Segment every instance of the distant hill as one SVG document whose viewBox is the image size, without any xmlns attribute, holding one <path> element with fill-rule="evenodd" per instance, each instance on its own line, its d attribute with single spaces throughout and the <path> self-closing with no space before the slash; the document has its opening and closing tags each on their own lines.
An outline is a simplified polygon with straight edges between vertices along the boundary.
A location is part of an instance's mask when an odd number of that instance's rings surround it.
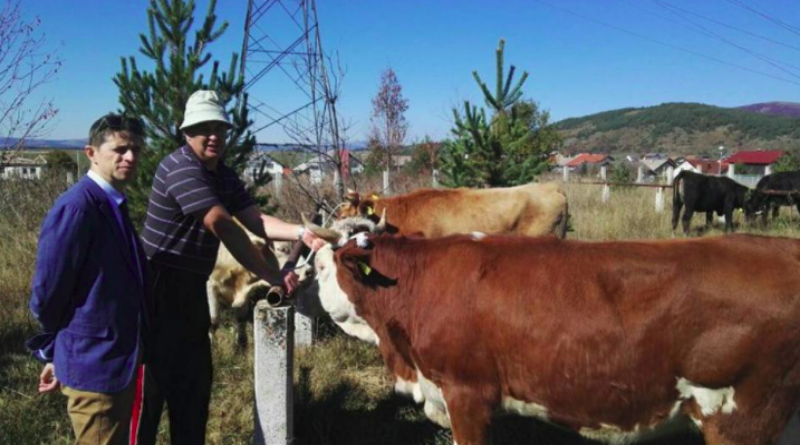
<svg viewBox="0 0 800 445">
<path fill-rule="evenodd" d="M 583 117 L 566 119 L 555 124 L 565 138 L 565 150 L 570 153 L 585 152 L 624 153 L 664 152 L 672 154 L 701 154 L 718 155 L 717 147 L 724 145 L 729 153 L 739 150 L 752 149 L 779 149 L 800 148 L 800 118 L 769 115 L 740 109 L 719 107 L 696 103 L 668 103 L 657 106 L 638 108 L 628 108 L 603 112 Z"/>
<path fill-rule="evenodd" d="M 87 139 L 26 139 L 24 149 L 83 149 L 87 143 Z M 0 139 L 0 145 L 7 145 L 12 146 L 16 144 L 19 139 L 15 138 L 8 138 L 6 144 L 6 139 Z"/>
<path fill-rule="evenodd" d="M 769 115 L 791 117 L 797 118 L 800 117 L 800 103 L 775 101 L 773 102 L 759 103 L 737 107 L 742 110 Z"/>
</svg>

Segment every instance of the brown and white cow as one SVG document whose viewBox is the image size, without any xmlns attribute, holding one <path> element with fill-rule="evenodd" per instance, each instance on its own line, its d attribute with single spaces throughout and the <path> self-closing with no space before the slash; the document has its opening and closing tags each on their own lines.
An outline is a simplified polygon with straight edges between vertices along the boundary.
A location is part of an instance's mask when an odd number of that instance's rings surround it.
<svg viewBox="0 0 800 445">
<path fill-rule="evenodd" d="M 209 336 L 213 337 L 219 325 L 220 308 L 232 308 L 237 325 L 237 342 L 240 347 L 244 347 L 247 343 L 246 325 L 251 316 L 253 305 L 258 300 L 265 297 L 270 288 L 281 283 L 268 283 L 249 271 L 237 261 L 223 244 L 221 244 L 214 269 L 206 284 L 211 323 Z M 280 270 L 289 259 L 293 243 L 282 241 L 265 241 L 242 227 L 267 263 L 276 270 Z M 366 231 L 371 233 L 382 232 L 383 221 L 377 225 L 365 218 L 348 218 L 334 223 L 328 233 L 336 234 L 342 242 L 354 233 Z M 300 282 L 305 282 L 310 269 L 310 264 L 299 264 L 295 271 Z M 304 306 L 297 309 L 306 313 Z M 309 308 L 308 312 L 315 310 Z"/>
<path fill-rule="evenodd" d="M 492 415 L 503 412 L 532 416 L 573 430 L 588 438 L 619 444 L 643 440 L 678 427 L 698 428 L 708 445 L 774 445 L 800 400 L 800 240 L 742 235 L 699 239 L 592 243 L 541 238 L 491 236 L 479 239 L 464 235 L 431 240 L 386 235 L 369 237 L 366 243 L 349 242 L 335 252 L 329 245 L 316 254 L 320 304 L 346 333 L 377 344 L 388 368 L 397 378 L 397 388 L 409 390 L 423 403 L 428 418 L 453 429 L 454 441 L 460 445 L 485 444 Z"/>
<path fill-rule="evenodd" d="M 508 188 L 476 189 L 461 188 L 457 189 L 423 189 L 403 195 L 380 198 L 375 194 L 363 198 L 351 191 L 339 213 L 340 218 L 356 216 L 376 218 L 386 210 L 387 232 L 403 234 L 420 232 L 426 237 L 440 237 L 452 234 L 478 232 L 493 234 L 506 233 L 531 236 L 553 234 L 565 238 L 568 220 L 568 208 L 566 196 L 557 183 L 530 184 Z"/>
<path fill-rule="evenodd" d="M 230 307 L 233 311 L 237 326 L 237 343 L 242 347 L 247 344 L 246 324 L 249 319 L 253 303 L 257 300 L 264 297 L 272 286 L 281 283 L 268 283 L 262 280 L 241 265 L 232 255 L 224 245 L 220 244 L 217 261 L 206 285 L 210 314 L 211 324 L 209 336 L 213 337 L 219 325 L 219 314 L 222 307 Z M 277 271 L 287 260 L 291 247 L 291 243 L 284 242 L 270 243 L 243 229 L 249 236 L 251 240 L 267 263 Z"/>
</svg>

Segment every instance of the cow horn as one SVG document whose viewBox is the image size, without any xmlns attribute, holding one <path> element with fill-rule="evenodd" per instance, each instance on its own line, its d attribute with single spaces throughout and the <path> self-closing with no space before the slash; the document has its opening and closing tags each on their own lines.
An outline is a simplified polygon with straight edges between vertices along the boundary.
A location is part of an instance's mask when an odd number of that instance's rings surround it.
<svg viewBox="0 0 800 445">
<path fill-rule="evenodd" d="M 301 214 L 301 219 L 304 226 L 318 237 L 328 242 L 333 244 L 337 244 L 341 238 L 341 234 L 335 230 L 323 228 L 318 225 L 313 223 L 309 221 L 304 214 Z"/>
<path fill-rule="evenodd" d="M 351 203 L 352 204 L 356 204 L 359 202 L 360 198 L 358 192 L 348 188 L 345 195 L 345 200 Z"/>
<path fill-rule="evenodd" d="M 382 209 L 382 214 L 380 219 L 375 228 L 376 233 L 380 234 L 385 232 L 387 223 L 386 218 L 386 208 Z"/>
</svg>

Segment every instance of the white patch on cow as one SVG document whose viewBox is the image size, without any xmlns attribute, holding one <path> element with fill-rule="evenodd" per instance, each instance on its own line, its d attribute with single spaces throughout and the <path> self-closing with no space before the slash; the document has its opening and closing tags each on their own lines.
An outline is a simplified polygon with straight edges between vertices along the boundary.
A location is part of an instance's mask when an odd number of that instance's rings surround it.
<svg viewBox="0 0 800 445">
<path fill-rule="evenodd" d="M 699 386 L 684 378 L 679 378 L 676 387 L 682 400 L 688 400 L 693 398 L 700 408 L 703 415 L 708 416 L 721 411 L 723 414 L 731 414 L 737 407 L 734 397 L 735 391 L 733 387 L 717 389 L 712 389 Z"/>
<path fill-rule="evenodd" d="M 419 382 L 414 382 L 408 381 L 396 376 L 395 388 L 395 392 L 402 395 L 409 396 L 417 403 L 421 403 L 425 400 Z"/>
<path fill-rule="evenodd" d="M 432 421 L 445 428 L 451 428 L 451 424 L 446 402 L 444 398 L 442 390 L 431 381 L 425 378 L 423 374 L 418 369 L 417 374 L 418 380 L 424 400 L 424 411 L 427 417 Z"/>
<path fill-rule="evenodd" d="M 510 397 L 504 397 L 502 403 L 502 409 L 508 413 L 529 417 L 534 417 L 544 421 L 548 421 L 548 409 L 544 406 L 535 403 L 527 402 Z"/>
<path fill-rule="evenodd" d="M 484 234 L 486 233 L 480 232 L 475 231 L 470 234 L 473 240 L 479 241 L 483 239 L 488 235 Z"/>
<path fill-rule="evenodd" d="M 337 278 L 337 268 L 335 263 L 333 249 L 328 245 L 318 251 L 316 255 L 316 262 L 317 278 L 319 285 L 319 296 L 322 307 L 331 317 L 334 322 L 346 333 L 362 340 L 378 345 L 380 340 L 375 332 L 362 317 L 357 314 L 356 309 L 339 285 Z"/>
</svg>

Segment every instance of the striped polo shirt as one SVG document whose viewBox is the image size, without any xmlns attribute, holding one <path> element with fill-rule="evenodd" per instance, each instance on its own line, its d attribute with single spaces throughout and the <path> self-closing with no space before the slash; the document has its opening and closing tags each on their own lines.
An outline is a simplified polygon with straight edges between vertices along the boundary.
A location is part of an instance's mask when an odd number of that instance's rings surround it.
<svg viewBox="0 0 800 445">
<path fill-rule="evenodd" d="M 212 272 L 219 248 L 219 239 L 204 227 L 202 222 L 192 214 L 220 204 L 232 215 L 255 204 L 238 175 L 220 161 L 215 172 L 207 169 L 188 146 L 183 146 L 163 159 L 157 169 L 149 201 L 142 237 L 147 258 L 159 264 L 189 271 L 208 276 Z"/>
</svg>

